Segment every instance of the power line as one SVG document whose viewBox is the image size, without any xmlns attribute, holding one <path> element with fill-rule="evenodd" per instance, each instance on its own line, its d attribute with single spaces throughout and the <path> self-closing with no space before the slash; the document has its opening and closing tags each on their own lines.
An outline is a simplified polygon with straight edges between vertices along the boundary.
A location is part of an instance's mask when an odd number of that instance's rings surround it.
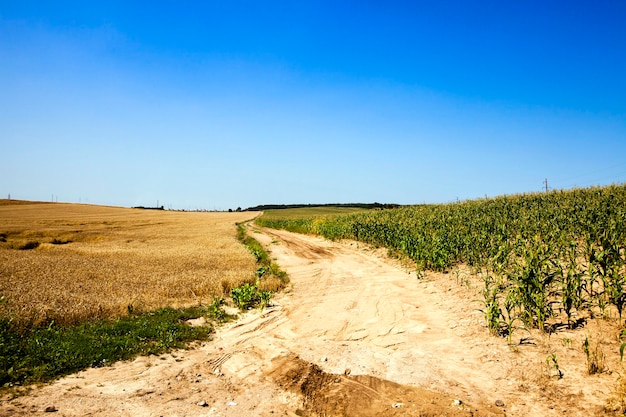
<svg viewBox="0 0 626 417">
<path fill-rule="evenodd" d="M 578 183 L 598 183 L 610 181 L 615 182 L 626 179 L 626 163 L 622 162 L 616 164 L 600 167 L 596 169 L 586 171 L 573 176 L 564 177 L 555 179 L 552 179 L 552 183 L 561 184 L 560 189 L 567 185 L 575 185 Z"/>
</svg>

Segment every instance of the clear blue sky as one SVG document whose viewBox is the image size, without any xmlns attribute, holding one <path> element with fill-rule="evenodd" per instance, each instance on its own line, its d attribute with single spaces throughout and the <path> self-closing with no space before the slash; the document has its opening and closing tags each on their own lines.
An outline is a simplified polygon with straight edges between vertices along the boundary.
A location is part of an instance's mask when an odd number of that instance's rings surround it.
<svg viewBox="0 0 626 417">
<path fill-rule="evenodd" d="M 626 182 L 626 1 L 347 1 L 170 1 L 0 1 L 0 198 L 65 201 L 126 206 L 163 204 L 167 207 L 224 209 L 274 203 L 385 202 L 411 204 L 540 191 L 546 177 L 552 189 Z"/>
</svg>

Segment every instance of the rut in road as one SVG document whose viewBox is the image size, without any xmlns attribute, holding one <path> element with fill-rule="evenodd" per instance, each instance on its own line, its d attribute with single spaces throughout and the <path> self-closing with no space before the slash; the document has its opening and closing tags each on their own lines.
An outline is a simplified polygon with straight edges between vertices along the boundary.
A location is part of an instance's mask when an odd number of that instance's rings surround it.
<svg viewBox="0 0 626 417">
<path fill-rule="evenodd" d="M 506 377 L 504 369 L 485 373 L 485 361 L 489 360 L 481 349 L 477 357 L 464 339 L 468 332 L 462 325 L 471 323 L 482 328 L 480 313 L 476 311 L 472 317 L 458 318 L 450 308 L 442 305 L 444 294 L 437 294 L 416 279 L 415 273 L 391 266 L 388 262 L 356 247 L 287 232 L 264 229 L 256 238 L 270 245 L 271 252 L 290 276 L 292 288 L 288 293 L 276 298 L 274 307 L 268 309 L 260 316 L 240 323 L 226 332 L 223 340 L 218 336 L 215 343 L 247 348 L 237 355 L 251 354 L 262 360 L 271 360 L 288 352 L 319 366 L 327 373 L 342 374 L 349 368 L 351 375 L 368 375 L 400 383 L 450 391 L 450 387 L 459 387 L 454 392 L 468 401 L 493 396 L 499 388 L 493 382 Z M 235 367 L 241 362 L 235 356 L 225 365 Z"/>
</svg>

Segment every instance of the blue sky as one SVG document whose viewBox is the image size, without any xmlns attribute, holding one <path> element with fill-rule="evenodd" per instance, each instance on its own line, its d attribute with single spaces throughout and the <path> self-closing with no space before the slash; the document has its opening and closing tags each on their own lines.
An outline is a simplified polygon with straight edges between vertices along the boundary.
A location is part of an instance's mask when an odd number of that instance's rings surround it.
<svg viewBox="0 0 626 417">
<path fill-rule="evenodd" d="M 541 191 L 546 177 L 551 188 L 566 188 L 626 182 L 626 1 L 519 1 L 355 2 L 327 1 L 129 2 L 0 0 L 0 197 L 129 206 L 162 204 L 175 209 L 224 209 L 274 203 L 388 202 L 404 204 L 445 202 L 496 195 Z"/>
</svg>

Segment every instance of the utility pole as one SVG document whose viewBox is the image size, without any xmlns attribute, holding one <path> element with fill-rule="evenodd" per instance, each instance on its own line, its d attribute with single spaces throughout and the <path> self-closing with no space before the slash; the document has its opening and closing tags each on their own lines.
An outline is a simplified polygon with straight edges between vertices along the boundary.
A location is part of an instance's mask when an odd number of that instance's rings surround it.
<svg viewBox="0 0 626 417">
<path fill-rule="evenodd" d="M 544 181 L 545 187 L 545 191 L 547 194 L 548 190 L 548 180 L 546 177 Z"/>
</svg>

